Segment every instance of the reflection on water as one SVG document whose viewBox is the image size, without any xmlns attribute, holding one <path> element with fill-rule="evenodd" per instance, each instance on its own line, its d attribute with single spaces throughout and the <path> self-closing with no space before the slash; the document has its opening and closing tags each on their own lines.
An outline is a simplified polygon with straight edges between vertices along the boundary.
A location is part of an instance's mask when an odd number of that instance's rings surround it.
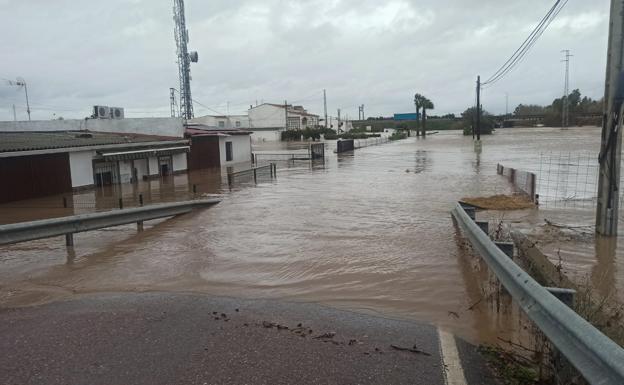
<svg viewBox="0 0 624 385">
<path fill-rule="evenodd" d="M 484 138 L 482 153 L 475 153 L 471 139 L 456 132 L 441 133 L 420 141 L 415 138 L 357 150 L 351 153 L 334 154 L 328 149 L 326 163 L 280 162 L 276 180 L 229 190 L 223 174 L 212 171 L 173 176 L 170 180 L 145 181 L 136 186 L 120 186 L 125 205 L 132 205 L 142 193 L 146 203 L 190 198 L 203 194 L 219 194 L 223 202 L 211 208 L 168 220 L 145 222 L 145 231 L 138 233 L 132 225 L 75 235 L 75 246 L 69 253 L 60 237 L 0 248 L 0 304 L 34 303 L 78 293 L 105 291 L 178 290 L 247 297 L 265 297 L 316 302 L 395 317 L 429 321 L 455 331 L 473 341 L 494 340 L 490 330 L 509 331 L 515 327 L 504 311 L 492 319 L 487 307 L 473 306 L 482 295 L 474 278 L 483 279 L 482 272 L 475 274 L 474 259 L 459 245 L 449 212 L 461 197 L 512 192 L 507 181 L 496 174 L 496 162 L 530 161 L 535 151 L 563 139 L 562 130 L 502 130 L 494 136 Z M 87 210 L 116 208 L 119 191 L 93 191 L 74 195 L 72 208 L 58 208 L 59 196 L 34 203 L 57 205 L 30 209 L 23 201 L 1 209 L 3 222 L 74 213 L 83 201 Z M 283 143 L 279 149 L 301 148 L 301 144 Z M 570 128 L 571 135 L 593 135 L 593 131 L 583 134 Z"/>
</svg>

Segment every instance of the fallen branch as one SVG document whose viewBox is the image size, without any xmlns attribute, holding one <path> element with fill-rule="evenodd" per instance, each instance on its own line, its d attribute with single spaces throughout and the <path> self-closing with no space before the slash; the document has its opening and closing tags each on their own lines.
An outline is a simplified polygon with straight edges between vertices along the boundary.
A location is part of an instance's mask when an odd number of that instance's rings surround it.
<svg viewBox="0 0 624 385">
<path fill-rule="evenodd" d="M 391 344 L 393 345 L 390 345 L 393 349 L 401 351 L 407 351 L 412 353 L 421 354 L 428 356 L 431 356 L 431 354 L 421 350 L 416 347 L 418 346 L 415 345 L 411 348 L 403 347 L 395 345 Z"/>
</svg>

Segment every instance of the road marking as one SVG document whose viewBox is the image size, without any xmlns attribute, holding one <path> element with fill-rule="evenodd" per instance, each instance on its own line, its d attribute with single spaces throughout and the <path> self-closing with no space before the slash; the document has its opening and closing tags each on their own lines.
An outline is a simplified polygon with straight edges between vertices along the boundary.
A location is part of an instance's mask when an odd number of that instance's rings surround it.
<svg viewBox="0 0 624 385">
<path fill-rule="evenodd" d="M 447 385 L 467 385 L 456 344 L 454 335 L 438 328 L 438 332 L 440 344 L 440 351 L 445 377 L 445 381 Z"/>
</svg>

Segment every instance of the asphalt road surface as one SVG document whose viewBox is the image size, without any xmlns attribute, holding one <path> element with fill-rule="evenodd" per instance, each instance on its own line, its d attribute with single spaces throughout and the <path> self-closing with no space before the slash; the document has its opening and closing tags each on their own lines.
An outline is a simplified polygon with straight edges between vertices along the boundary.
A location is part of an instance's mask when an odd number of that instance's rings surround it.
<svg viewBox="0 0 624 385">
<path fill-rule="evenodd" d="M 274 300 L 248 300 L 192 294 L 146 293 L 120 293 L 91 295 L 40 306 L 0 310 L 0 385 L 47 384 L 351 384 L 496 384 L 482 358 L 473 346 L 453 337 L 443 338 L 447 334 L 430 325 L 389 319 L 328 308 L 315 304 L 282 302 Z"/>
</svg>

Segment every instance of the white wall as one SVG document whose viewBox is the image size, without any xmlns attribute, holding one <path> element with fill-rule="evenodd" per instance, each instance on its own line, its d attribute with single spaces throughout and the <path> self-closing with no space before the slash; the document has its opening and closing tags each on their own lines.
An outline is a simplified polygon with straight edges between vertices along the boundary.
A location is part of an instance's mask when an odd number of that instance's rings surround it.
<svg viewBox="0 0 624 385">
<path fill-rule="evenodd" d="M 220 160 L 221 166 L 224 166 L 236 163 L 247 162 L 251 162 L 251 144 L 249 135 L 234 135 L 227 137 L 219 137 L 220 155 Z M 232 142 L 233 161 L 226 161 L 226 142 Z"/>
<path fill-rule="evenodd" d="M 87 130 L 103 132 L 128 133 L 176 137 L 184 137 L 184 127 L 180 118 L 126 118 L 123 119 L 54 120 L 28 121 L 4 121 L 0 122 L 0 131 L 50 131 Z"/>
<path fill-rule="evenodd" d="M 153 157 L 149 157 L 149 168 L 150 176 L 160 175 L 159 174 L 159 170 L 158 161 L 157 157 L 151 156 Z"/>
<path fill-rule="evenodd" d="M 187 169 L 187 153 L 178 153 L 172 155 L 173 171 L 183 171 Z"/>
<path fill-rule="evenodd" d="M 144 176 L 148 175 L 148 169 L 147 171 L 148 165 L 148 159 L 136 159 L 134 162 L 135 167 L 137 170 L 137 179 L 142 180 Z"/>
<path fill-rule="evenodd" d="M 132 162 L 129 160 L 120 160 L 119 162 L 118 160 L 119 168 L 119 178 L 120 183 L 127 183 L 131 182 L 132 174 Z"/>
<path fill-rule="evenodd" d="M 269 104 L 264 104 L 250 109 L 248 113 L 250 124 L 250 128 L 279 128 L 283 129 L 285 126 L 285 119 L 283 107 L 274 106 Z"/>
<path fill-rule="evenodd" d="M 281 141 L 281 130 L 259 130 L 257 131 L 253 131 L 251 135 L 251 141 L 255 143 L 270 141 Z"/>
<path fill-rule="evenodd" d="M 69 152 L 70 169 L 71 173 L 72 187 L 77 187 L 93 185 L 94 180 L 92 160 L 95 155 L 95 151 L 82 151 L 78 152 Z"/>
</svg>

